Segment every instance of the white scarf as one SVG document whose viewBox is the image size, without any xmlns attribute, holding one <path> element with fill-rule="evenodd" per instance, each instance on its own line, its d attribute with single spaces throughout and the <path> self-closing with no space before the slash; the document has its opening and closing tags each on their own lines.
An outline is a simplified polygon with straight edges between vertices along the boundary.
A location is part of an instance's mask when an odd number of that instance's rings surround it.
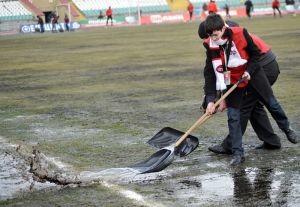
<svg viewBox="0 0 300 207">
<path fill-rule="evenodd" d="M 224 80 L 224 76 L 223 74 L 224 70 L 221 58 L 222 57 L 214 59 L 213 58 L 212 62 L 214 70 L 216 77 L 216 90 L 223 90 L 227 89 L 227 87 Z M 242 59 L 236 47 L 234 42 L 232 40 L 232 46 L 231 48 L 227 66 L 229 68 L 234 68 L 245 64 L 247 61 L 246 59 Z M 210 40 L 209 44 L 210 49 L 216 50 L 217 48 L 218 50 L 220 49 L 218 44 L 211 39 Z M 224 51 L 225 65 L 227 60 L 225 51 Z"/>
</svg>

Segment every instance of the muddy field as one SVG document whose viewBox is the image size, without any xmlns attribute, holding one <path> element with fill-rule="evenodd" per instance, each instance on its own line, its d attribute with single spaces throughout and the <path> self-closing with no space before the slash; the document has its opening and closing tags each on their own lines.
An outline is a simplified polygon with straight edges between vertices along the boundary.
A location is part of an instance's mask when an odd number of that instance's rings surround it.
<svg viewBox="0 0 300 207">
<path fill-rule="evenodd" d="M 194 207 L 201 206 L 300 206 L 300 154 L 299 145 L 290 143 L 272 120 L 274 129 L 282 139 L 282 148 L 278 150 L 257 150 L 253 148 L 260 143 L 250 124 L 244 137 L 244 145 L 246 153 L 246 161 L 238 167 L 234 168 L 229 167 L 230 156 L 212 154 L 206 147 L 220 142 L 227 133 L 226 113 L 219 113 L 193 132 L 193 135 L 199 138 L 199 147 L 191 154 L 183 158 L 177 157 L 169 167 L 159 173 L 141 174 L 127 167 L 147 158 L 157 150 L 145 143 L 163 127 L 169 126 L 183 131 L 189 128 L 202 114 L 199 108 L 202 101 L 204 80 L 202 76 L 205 54 L 197 34 L 198 22 L 184 24 L 158 25 L 124 28 L 95 29 L 61 34 L 38 34 L 0 37 L 0 63 L 0 206 L 147 206 L 151 207 L 162 206 Z M 258 35 L 271 45 L 281 67 L 281 74 L 273 88 L 278 99 L 286 111 L 295 130 L 300 133 L 300 104 L 299 79 L 300 51 L 296 46 L 300 38 L 299 16 L 295 17 L 286 16 L 279 19 L 268 17 L 251 20 L 238 19 L 239 23 L 247 27 L 249 31 Z"/>
</svg>

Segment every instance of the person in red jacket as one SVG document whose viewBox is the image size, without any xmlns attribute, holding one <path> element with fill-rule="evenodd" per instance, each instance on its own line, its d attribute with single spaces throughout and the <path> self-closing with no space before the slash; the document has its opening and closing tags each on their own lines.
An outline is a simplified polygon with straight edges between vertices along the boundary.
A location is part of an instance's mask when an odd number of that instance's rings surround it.
<svg viewBox="0 0 300 207">
<path fill-rule="evenodd" d="M 210 2 L 208 4 L 207 9 L 209 14 L 215 13 L 215 15 L 218 11 L 217 5 L 214 0 L 210 0 Z"/>
<path fill-rule="evenodd" d="M 280 4 L 279 0 L 273 0 L 272 4 L 273 14 L 275 18 L 276 14 L 275 10 L 277 10 L 279 14 L 280 17 L 282 17 L 281 12 L 279 8 L 280 8 Z"/>
<path fill-rule="evenodd" d="M 214 104 L 216 91 L 225 91 L 238 81 L 239 77 L 244 77 L 248 80 L 241 83 L 219 106 L 219 110 L 223 111 L 227 108 L 229 134 L 225 141 L 229 144 L 230 151 L 233 156 L 230 165 L 234 166 L 239 164 L 245 160 L 244 155 L 244 150 L 242 146 L 242 132 L 240 119 L 242 102 L 244 98 L 246 87 L 249 81 L 257 83 L 247 87 L 247 93 L 251 92 L 264 104 L 275 120 L 280 129 L 285 133 L 289 141 L 293 143 L 297 143 L 298 139 L 297 135 L 293 129 L 291 129 L 289 121 L 284 111 L 274 95 L 269 82 L 261 66 L 262 62 L 261 58 L 263 53 L 267 52 L 270 48 L 254 35 L 250 35 L 245 28 L 239 27 L 226 27 L 224 21 L 221 16 L 217 14 L 210 14 L 205 21 L 205 30 L 209 37 L 205 40 L 203 44 L 206 49 L 207 61 L 206 71 L 204 75 L 205 79 L 205 94 L 208 102 L 206 110 L 207 114 L 212 114 L 216 112 Z M 229 74 L 229 81 L 226 81 L 225 74 Z M 272 67 L 279 67 L 275 63 Z"/>
<path fill-rule="evenodd" d="M 265 110 L 263 104 L 261 104 L 254 94 L 249 92 L 243 100 L 241 107 L 241 112 L 240 117 L 242 133 L 244 136 L 249 120 L 258 138 L 263 142 L 263 143 L 254 148 L 256 149 L 281 149 L 281 143 L 280 138 L 274 131 L 266 111 Z M 260 62 L 262 67 L 271 86 L 275 83 L 280 72 L 279 67 L 276 67 L 277 63 L 276 58 L 271 49 L 265 49 L 269 47 L 267 47 L 263 44 L 258 44 L 261 50 L 265 51 L 261 57 Z M 209 151 L 219 154 L 232 154 L 228 135 L 222 142 L 223 143 L 208 147 Z M 203 40 L 209 37 L 205 30 L 205 21 L 202 21 L 199 26 L 198 33 L 199 37 Z M 228 20 L 225 21 L 226 26 L 231 27 L 236 27 L 240 25 L 236 22 Z M 204 98 L 201 109 L 206 109 L 207 102 L 205 96 Z M 250 81 L 250 85 L 257 85 L 257 81 Z M 255 36 L 253 40 L 255 41 L 256 39 L 260 42 L 264 41 Z M 206 73 L 207 66 L 204 67 L 204 73 Z"/>
<path fill-rule="evenodd" d="M 111 27 L 113 24 L 113 19 L 112 14 L 113 16 L 113 12 L 110 5 L 109 7 L 106 11 L 107 20 L 106 23 L 106 27 L 108 24 L 109 18 L 111 21 Z"/>
<path fill-rule="evenodd" d="M 280 149 L 281 147 L 280 137 L 275 133 L 273 129 L 270 121 L 262 103 L 258 99 L 252 88 L 254 88 L 258 85 L 265 79 L 263 74 L 259 72 L 259 76 L 256 76 L 256 78 L 249 82 L 247 93 L 244 97 L 241 107 L 241 113 L 240 120 L 241 124 L 242 134 L 244 134 L 249 120 L 257 136 L 263 143 L 254 148 L 257 149 Z M 254 43 L 258 46 L 262 54 L 259 61 L 268 81 L 271 86 L 275 83 L 279 75 L 280 71 L 276 57 L 269 46 L 260 38 L 252 34 L 249 35 L 253 38 Z M 213 152 L 219 154 L 232 154 L 231 149 L 230 137 L 228 135 L 221 143 L 210 147 L 208 149 Z M 209 37 L 205 30 L 205 20 L 199 26 L 198 33 L 199 37 L 203 40 Z M 240 26 L 236 22 L 229 20 L 225 21 L 226 26 L 232 27 Z M 264 90 L 257 89 L 262 97 L 268 96 Z M 298 141 L 292 137 L 287 137 L 290 142 L 296 144 Z M 206 110 L 206 99 L 205 97 L 201 108 Z M 204 73 L 206 73 L 207 66 L 205 66 Z"/>
<path fill-rule="evenodd" d="M 194 7 L 192 3 L 190 1 L 189 4 L 187 8 L 188 12 L 189 12 L 190 20 L 192 20 Z"/>
</svg>

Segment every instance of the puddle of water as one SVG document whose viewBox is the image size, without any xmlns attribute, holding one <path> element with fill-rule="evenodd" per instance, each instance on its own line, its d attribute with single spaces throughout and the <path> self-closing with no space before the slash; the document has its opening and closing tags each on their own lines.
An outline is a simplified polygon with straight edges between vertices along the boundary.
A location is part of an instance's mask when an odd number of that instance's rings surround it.
<svg viewBox="0 0 300 207">
<path fill-rule="evenodd" d="M 205 204 L 214 203 L 221 203 L 225 200 L 230 199 L 233 195 L 233 182 L 231 177 L 229 174 L 225 174 L 211 173 L 212 174 L 207 174 L 199 176 L 189 177 L 183 180 L 175 180 L 175 183 L 170 184 L 173 186 L 179 186 L 174 188 L 174 195 L 171 196 L 177 200 L 181 200 L 184 205 L 189 207 L 196 206 L 200 206 Z"/>
<path fill-rule="evenodd" d="M 145 180 L 140 180 L 140 184 L 146 189 L 153 188 L 157 190 L 150 196 L 169 203 L 170 205 L 175 203 L 179 206 L 190 207 L 215 205 L 218 206 L 225 206 L 229 205 L 244 206 L 248 204 L 251 206 L 269 206 L 273 205 L 283 206 L 281 205 L 296 207 L 300 197 L 299 190 L 300 182 L 299 178 L 292 174 L 273 169 L 263 168 L 237 168 L 239 169 L 228 170 L 228 173 L 219 173 L 217 172 L 194 176 L 183 177 L 175 173 L 175 171 L 181 171 L 182 173 L 186 170 L 181 169 L 177 169 L 173 172 L 169 170 L 165 178 L 156 180 L 156 182 L 147 182 L 145 187 Z M 134 181 L 138 184 L 138 179 Z"/>
</svg>

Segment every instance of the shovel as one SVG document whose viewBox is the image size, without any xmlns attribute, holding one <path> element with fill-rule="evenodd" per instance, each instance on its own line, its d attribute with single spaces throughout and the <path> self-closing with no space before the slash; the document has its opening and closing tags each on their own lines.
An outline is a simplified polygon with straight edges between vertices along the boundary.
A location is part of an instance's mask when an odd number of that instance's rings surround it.
<svg viewBox="0 0 300 207">
<path fill-rule="evenodd" d="M 164 169 L 170 165 L 174 159 L 178 148 L 180 149 L 181 144 L 185 141 L 191 132 L 199 125 L 203 123 L 211 117 L 213 115 L 209 115 L 207 112 L 199 118 L 178 140 L 174 143 L 161 149 L 153 154 L 147 159 L 134 165 L 128 167 L 135 169 L 136 170 L 141 174 L 147 173 L 158 172 Z M 217 107 L 239 84 L 245 80 L 245 78 L 241 78 L 238 82 L 233 85 L 214 105 L 214 107 Z"/>
<path fill-rule="evenodd" d="M 162 129 L 149 140 L 146 142 L 151 146 L 160 149 L 171 145 L 178 141 L 182 135 L 185 133 L 183 132 L 170 127 L 166 127 Z M 174 154 L 181 157 L 186 156 L 196 149 L 197 148 L 199 144 L 199 140 L 196 136 L 188 135 L 186 139 L 178 146 Z"/>
</svg>

